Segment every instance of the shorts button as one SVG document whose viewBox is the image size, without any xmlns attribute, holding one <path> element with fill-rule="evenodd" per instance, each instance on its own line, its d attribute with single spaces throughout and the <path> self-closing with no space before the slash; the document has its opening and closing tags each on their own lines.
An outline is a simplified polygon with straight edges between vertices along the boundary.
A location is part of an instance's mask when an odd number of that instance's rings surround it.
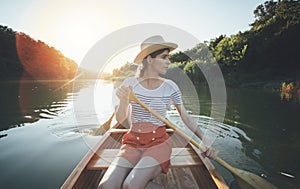
<svg viewBox="0 0 300 189">
<path fill-rule="evenodd" d="M 136 137 L 137 140 L 140 140 L 140 137 Z"/>
<path fill-rule="evenodd" d="M 138 129 L 138 132 L 141 132 L 141 129 Z"/>
<path fill-rule="evenodd" d="M 152 141 L 156 140 L 154 139 L 156 138 L 152 138 Z"/>
<path fill-rule="evenodd" d="M 153 131 L 154 135 L 156 132 L 154 129 Z"/>
</svg>

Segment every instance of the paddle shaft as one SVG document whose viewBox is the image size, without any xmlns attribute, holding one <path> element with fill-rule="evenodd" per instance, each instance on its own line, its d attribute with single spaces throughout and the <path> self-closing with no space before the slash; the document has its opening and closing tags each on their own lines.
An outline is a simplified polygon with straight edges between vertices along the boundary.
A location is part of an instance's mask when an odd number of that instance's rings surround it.
<svg viewBox="0 0 300 189">
<path fill-rule="evenodd" d="M 276 187 L 275 186 L 254 174 L 243 170 L 240 170 L 232 166 L 220 158 L 218 157 L 214 159 L 217 162 L 236 176 L 246 182 L 250 187 L 250 188 L 261 189 L 261 188 L 276 189 Z M 148 111 L 158 118 L 168 126 L 173 129 L 183 137 L 202 151 L 206 151 L 206 148 L 201 145 L 192 138 L 182 131 L 176 126 L 172 123 L 163 117 L 158 113 L 151 109 L 141 101 L 131 92 L 129 96 L 129 99 L 139 104 Z M 248 186 L 245 188 L 249 188 Z"/>
<path fill-rule="evenodd" d="M 194 145 L 202 151 L 205 152 L 206 150 L 206 148 L 199 144 L 199 143 L 189 136 L 184 132 L 182 131 L 176 126 L 171 122 L 165 118 L 160 115 L 160 114 L 156 112 L 151 109 L 138 99 L 136 98 L 134 101 L 139 104 L 148 111 L 158 118 L 171 128 L 176 131 L 180 135 Z M 227 163 L 223 160 L 220 158 L 218 157 L 214 160 L 216 161 L 220 164 L 224 166 L 226 168 L 230 170 L 231 172 L 234 171 L 235 168 L 234 168 Z"/>
<path fill-rule="evenodd" d="M 206 151 L 206 148 L 201 145 L 192 138 L 186 134 L 186 133 L 182 131 L 176 126 L 168 120 L 162 116 L 158 113 L 151 109 L 141 101 L 132 93 L 130 95 L 130 99 L 141 105 L 144 108 L 158 118 L 167 125 L 178 133 L 184 138 L 187 140 L 188 140 L 194 145 L 200 149 L 202 151 Z M 217 159 L 219 159 L 218 157 Z"/>
<path fill-rule="evenodd" d="M 115 112 L 114 114 L 113 112 L 109 119 L 98 128 L 93 132 L 93 135 L 102 135 L 106 133 L 110 128 L 111 123 L 114 116 L 115 116 Z"/>
</svg>

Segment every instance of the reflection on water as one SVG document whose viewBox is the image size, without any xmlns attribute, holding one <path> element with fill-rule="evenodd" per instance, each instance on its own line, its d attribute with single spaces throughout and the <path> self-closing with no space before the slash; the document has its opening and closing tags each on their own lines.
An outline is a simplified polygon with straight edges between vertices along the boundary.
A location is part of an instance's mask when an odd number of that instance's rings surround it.
<svg viewBox="0 0 300 189">
<path fill-rule="evenodd" d="M 273 93 L 271 89 L 259 89 L 255 88 L 251 89 L 233 89 L 227 88 L 227 93 L 228 97 L 225 124 L 228 124 L 243 131 L 251 141 L 244 137 L 239 137 L 239 142 L 241 142 L 241 150 L 244 154 L 240 159 L 250 158 L 260 165 L 264 171 L 260 172 L 256 170 L 253 170 L 254 173 L 267 175 L 270 180 L 283 188 L 298 188 L 295 183 L 299 184 L 299 180 L 288 177 L 282 175 L 281 172 L 288 173 L 292 175 L 299 175 L 300 171 L 300 165 L 298 160 L 300 159 L 299 144 L 300 128 L 299 130 L 300 120 L 299 114 L 300 108 L 300 104 L 296 102 L 285 103 L 281 101 L 277 93 Z M 246 167 L 239 165 L 247 170 L 252 170 L 252 166 Z M 223 146 L 231 143 L 224 142 Z M 233 138 L 228 138 L 226 139 L 230 140 Z"/>
<path fill-rule="evenodd" d="M 93 81 L 79 81 L 72 86 L 75 88 L 81 88 L 79 92 L 68 93 L 68 98 L 64 100 L 67 104 L 64 108 L 62 113 L 55 118 L 52 124 L 48 126 L 49 131 L 54 135 L 59 138 L 64 139 L 68 138 L 71 139 L 75 137 L 81 137 L 82 135 L 86 135 L 96 129 L 110 117 L 113 111 L 112 102 L 112 96 L 113 86 L 112 84 L 101 81 L 97 83 Z M 88 83 L 89 85 L 82 87 L 82 83 Z"/>
<path fill-rule="evenodd" d="M 73 83 L 65 85 L 69 81 L 44 81 L 24 80 L 16 81 L 0 82 L 0 87 L 1 91 L 0 96 L 1 105 L 0 114 L 0 131 L 8 129 L 14 127 L 22 126 L 27 123 L 32 123 L 37 121 L 41 119 L 50 119 L 54 118 L 63 111 L 65 110 L 65 108 L 73 98 L 74 93 L 79 92 L 73 90 Z"/>
<path fill-rule="evenodd" d="M 286 84 L 286 82 L 283 82 L 280 89 L 280 94 L 281 100 L 286 100 L 288 101 L 293 100 L 295 102 L 299 102 L 300 100 L 300 94 L 299 81 L 297 80 L 294 85 L 294 82 L 290 82 L 289 84 Z"/>
<path fill-rule="evenodd" d="M 80 81 L 76 85 L 72 84 L 58 90 L 54 90 L 65 82 L 53 83 L 47 86 L 34 82 L 18 82 L 0 83 L 1 89 L 1 128 L 0 135 L 5 136 L 0 139 L 0 168 L 8 171 L 1 173 L 0 184 L 9 188 L 45 188 L 45 182 L 48 188 L 58 188 L 83 156 L 87 149 L 87 141 L 81 142 L 83 133 L 96 128 L 108 119 L 112 112 L 111 101 L 111 92 L 113 88 L 111 84 L 102 82 L 97 85 L 89 85 L 95 83 L 88 81 Z M 220 151 L 220 157 L 235 167 L 255 173 L 259 175 L 263 174 L 269 180 L 282 188 L 297 188 L 297 177 L 300 173 L 299 156 L 299 131 L 300 119 L 298 115 L 300 108 L 300 103 L 284 103 L 278 98 L 278 94 L 267 91 L 252 89 L 227 89 L 228 100 L 225 123 L 220 123 L 209 117 L 211 109 L 210 90 L 204 86 L 198 86 L 197 91 L 199 99 L 189 96 L 189 92 L 183 91 L 183 97 L 187 109 L 191 110 L 192 116 L 209 137 L 213 147 Z M 170 112 L 169 119 L 184 129 L 183 124 L 176 113 Z M 36 176 L 20 172 L 20 167 L 27 167 L 23 170 L 35 172 Z M 84 135 L 90 140 L 97 140 L 100 138 Z M 87 103 L 91 95 L 95 98 L 91 100 L 94 104 Z M 47 153 L 47 163 L 42 161 Z M 14 182 L 17 177 L 19 182 Z M 25 127 L 16 128 L 21 125 Z M 231 182 L 230 178 L 225 178 Z M 34 182 L 38 179 L 39 183 Z"/>
<path fill-rule="evenodd" d="M 209 88 L 202 86 L 197 86 L 197 92 L 199 97 L 200 107 L 200 115 L 193 115 L 201 127 L 205 129 L 213 144 L 220 152 L 220 156 L 233 166 L 264 176 L 270 181 L 282 188 L 299 188 L 295 186 L 300 184 L 297 177 L 300 173 L 300 166 L 299 162 L 300 156 L 299 150 L 300 122 L 299 111 L 300 113 L 300 104 L 296 101 L 291 101 L 288 103 L 281 101 L 277 93 L 269 89 L 250 88 L 250 89 L 243 88 L 237 89 L 227 88 L 227 108 L 224 123 L 217 122 L 210 118 L 211 106 L 211 102 Z M 183 97 L 187 105 L 187 109 L 192 110 L 196 109 L 193 102 L 195 99 L 184 92 Z M 172 114 L 171 116 L 176 118 L 176 114 Z M 181 121 L 176 121 L 179 126 Z"/>
</svg>

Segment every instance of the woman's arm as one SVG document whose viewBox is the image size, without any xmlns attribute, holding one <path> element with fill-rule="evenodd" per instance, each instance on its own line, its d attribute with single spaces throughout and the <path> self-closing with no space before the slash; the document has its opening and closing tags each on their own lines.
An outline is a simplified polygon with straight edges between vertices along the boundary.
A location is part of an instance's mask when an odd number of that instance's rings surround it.
<svg viewBox="0 0 300 189">
<path fill-rule="evenodd" d="M 185 105 L 175 105 L 175 106 L 181 117 L 185 125 L 192 131 L 201 139 L 205 146 L 205 141 L 204 134 L 200 128 L 197 124 L 191 117 L 186 110 L 184 106 Z M 218 151 L 210 147 L 207 147 L 207 149 L 203 154 L 204 156 L 209 158 L 211 159 L 215 159 L 217 156 Z"/>
<path fill-rule="evenodd" d="M 119 88 L 118 88 L 116 92 L 117 97 L 121 100 L 120 101 L 119 106 L 117 106 L 116 111 L 116 120 L 124 126 L 126 127 L 129 126 L 128 121 L 126 123 L 126 121 L 129 116 L 129 96 L 131 89 L 131 87 L 127 87 L 123 86 Z"/>
<path fill-rule="evenodd" d="M 183 105 L 175 105 L 175 106 L 183 121 L 186 126 L 192 131 L 202 140 L 204 139 L 204 134 L 198 126 L 196 122 L 191 118 Z"/>
</svg>

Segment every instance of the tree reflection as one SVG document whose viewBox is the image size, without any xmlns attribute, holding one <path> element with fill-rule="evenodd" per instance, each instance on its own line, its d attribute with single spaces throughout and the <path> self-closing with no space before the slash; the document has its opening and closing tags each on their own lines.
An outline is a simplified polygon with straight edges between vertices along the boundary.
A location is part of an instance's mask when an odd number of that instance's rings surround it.
<svg viewBox="0 0 300 189">
<path fill-rule="evenodd" d="M 288 85 L 286 82 L 284 82 L 281 84 L 280 93 L 281 100 L 285 100 L 289 101 L 292 100 L 296 102 L 299 102 L 300 100 L 300 96 L 299 81 L 297 80 L 294 85 L 294 82 L 290 82 Z"/>
<path fill-rule="evenodd" d="M 0 131 L 8 129 L 14 127 L 22 126 L 26 123 L 32 123 L 37 121 L 42 118 L 51 118 L 57 115 L 67 104 L 67 99 L 69 94 L 77 91 L 73 91 L 73 83 L 68 80 L 53 80 L 43 81 L 31 80 L 28 75 L 23 75 L 22 79 L 18 81 L 6 81 L 0 83 L 0 87 L 1 91 L 0 96 L 1 107 L 0 111 Z M 0 138 L 5 136 L 6 135 L 1 135 Z"/>
</svg>

